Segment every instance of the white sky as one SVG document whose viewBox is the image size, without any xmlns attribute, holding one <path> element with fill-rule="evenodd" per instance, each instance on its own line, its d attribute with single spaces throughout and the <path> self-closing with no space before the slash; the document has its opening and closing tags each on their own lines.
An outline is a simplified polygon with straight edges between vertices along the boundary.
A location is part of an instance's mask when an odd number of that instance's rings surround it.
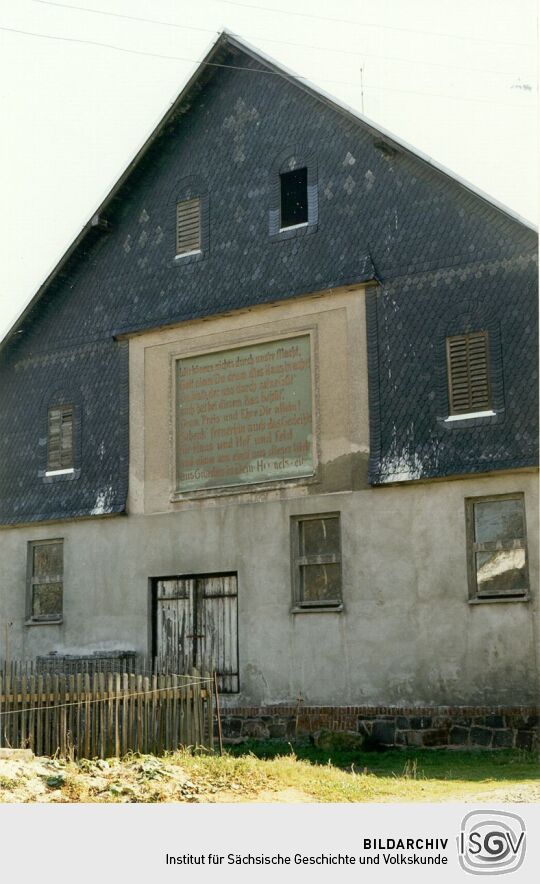
<svg viewBox="0 0 540 884">
<path fill-rule="evenodd" d="M 0 339 L 8 329 L 170 105 L 213 40 L 224 27 L 358 110 L 362 109 L 360 69 L 364 68 L 364 111 L 367 116 L 527 218 L 536 221 L 537 175 L 536 0 L 332 0 L 190 0 L 0 0 L 0 174 L 1 214 Z M 144 53 L 179 57 L 187 61 L 149 57 L 69 40 L 92 41 Z M 4 29 L 52 35 L 64 40 L 45 39 Z M 122 15 L 156 20 L 169 25 L 128 20 Z"/>
</svg>

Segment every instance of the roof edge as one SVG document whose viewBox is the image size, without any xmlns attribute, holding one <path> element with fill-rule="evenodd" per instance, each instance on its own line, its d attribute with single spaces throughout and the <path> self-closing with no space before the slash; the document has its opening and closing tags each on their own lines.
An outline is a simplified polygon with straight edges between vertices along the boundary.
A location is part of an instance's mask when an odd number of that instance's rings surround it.
<svg viewBox="0 0 540 884">
<path fill-rule="evenodd" d="M 93 219 L 100 215 L 113 197 L 121 188 L 133 170 L 153 143 L 163 127 L 174 114 L 210 61 L 229 40 L 229 35 L 224 30 L 218 38 L 208 48 L 202 61 L 194 65 L 185 85 L 179 94 L 142 143 L 121 175 L 107 192 L 105 197 L 92 213 L 75 238 L 51 270 L 43 282 L 10 326 L 0 341 L 0 352 L 5 347 L 21 323 L 31 311 L 48 287 L 71 257 L 93 226 Z"/>
<path fill-rule="evenodd" d="M 161 131 L 194 86 L 205 69 L 213 64 L 212 60 L 222 48 L 228 45 L 248 54 L 263 65 L 279 74 L 302 90 L 363 125 L 375 134 L 379 135 L 446 176 L 513 220 L 537 233 L 536 225 L 489 195 L 432 158 L 325 91 L 304 77 L 296 74 L 234 33 L 223 29 L 219 36 L 208 48 L 202 61 L 194 65 L 185 85 L 177 97 L 144 141 L 122 174 L 111 188 L 38 289 L 10 326 L 0 342 L 0 351 L 7 345 L 20 325 L 73 254 L 94 225 L 93 220 L 102 213 L 109 202 L 120 189 Z"/>
<path fill-rule="evenodd" d="M 399 147 L 453 180 L 517 222 L 537 233 L 538 229 L 537 225 L 451 170 L 431 157 L 377 123 L 324 90 L 305 77 L 299 76 L 282 64 L 254 47 L 245 40 L 238 38 L 235 34 L 223 31 L 230 44 L 241 50 L 246 51 L 262 63 L 284 74 L 289 80 L 294 81 L 297 86 L 340 111 L 354 120 L 363 124 L 376 134 L 381 135 Z"/>
</svg>

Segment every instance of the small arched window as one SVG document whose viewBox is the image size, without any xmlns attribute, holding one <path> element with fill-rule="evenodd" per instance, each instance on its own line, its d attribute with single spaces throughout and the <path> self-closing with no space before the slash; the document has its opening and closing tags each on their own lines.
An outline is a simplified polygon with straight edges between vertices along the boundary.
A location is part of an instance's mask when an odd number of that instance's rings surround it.
<svg viewBox="0 0 540 884">
<path fill-rule="evenodd" d="M 201 201 L 199 196 L 193 198 L 179 201 L 176 205 L 176 256 L 191 255 L 199 253 L 201 249 Z"/>
<path fill-rule="evenodd" d="M 297 146 L 297 148 L 288 148 L 280 153 L 272 167 L 271 203 L 269 213 L 269 235 L 275 239 L 284 239 L 316 232 L 318 223 L 318 177 L 316 160 L 313 153 Z"/>
<path fill-rule="evenodd" d="M 39 461 L 38 476 L 48 483 L 79 478 L 81 473 L 82 443 L 81 391 L 75 386 L 69 384 L 44 395 L 41 406 L 41 431 L 39 439 Z"/>
<path fill-rule="evenodd" d="M 55 405 L 48 408 L 47 445 L 47 475 L 58 473 L 74 469 L 74 409 L 72 405 Z"/>
<path fill-rule="evenodd" d="M 208 183 L 198 177 L 189 177 L 178 181 L 169 199 L 168 211 L 170 227 L 174 229 L 173 235 L 174 247 L 173 255 L 175 263 L 184 264 L 202 260 L 207 254 L 209 250 L 209 206 Z"/>
<path fill-rule="evenodd" d="M 307 166 L 293 170 L 280 173 L 280 231 L 308 223 Z"/>
</svg>

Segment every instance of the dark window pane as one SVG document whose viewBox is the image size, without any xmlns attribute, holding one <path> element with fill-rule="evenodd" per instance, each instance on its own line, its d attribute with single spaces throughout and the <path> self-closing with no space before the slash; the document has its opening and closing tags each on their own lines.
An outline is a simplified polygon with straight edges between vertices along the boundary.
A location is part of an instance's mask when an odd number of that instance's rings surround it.
<svg viewBox="0 0 540 884">
<path fill-rule="evenodd" d="M 335 517 L 300 521 L 299 523 L 300 539 L 300 556 L 325 555 L 338 555 L 340 550 L 339 527 L 339 519 Z"/>
<path fill-rule="evenodd" d="M 475 534 L 475 542 L 481 543 L 519 539 L 524 539 L 525 533 L 523 503 L 522 499 L 503 499 L 505 500 L 479 502 L 474 504 Z"/>
<path fill-rule="evenodd" d="M 33 576 L 36 578 L 57 577 L 61 575 L 63 571 L 63 547 L 62 543 L 48 543 L 50 544 L 36 545 L 33 548 Z"/>
<path fill-rule="evenodd" d="M 525 554 L 525 549 L 508 549 L 489 552 L 482 552 L 476 553 L 477 586 L 479 595 L 522 594 L 527 590 L 527 580 Z"/>
<path fill-rule="evenodd" d="M 32 606 L 32 614 L 34 617 L 57 616 L 61 616 L 62 610 L 62 583 L 49 583 L 51 584 L 34 585 L 33 589 Z"/>
<path fill-rule="evenodd" d="M 301 593 L 301 601 L 315 601 L 338 600 L 341 598 L 341 568 L 339 564 L 333 563 L 334 564 L 316 565 L 305 565 L 300 567 Z"/>
<path fill-rule="evenodd" d="M 289 172 L 280 174 L 281 194 L 281 228 L 284 228 L 307 222 L 308 218 L 307 179 L 307 167 Z"/>
</svg>

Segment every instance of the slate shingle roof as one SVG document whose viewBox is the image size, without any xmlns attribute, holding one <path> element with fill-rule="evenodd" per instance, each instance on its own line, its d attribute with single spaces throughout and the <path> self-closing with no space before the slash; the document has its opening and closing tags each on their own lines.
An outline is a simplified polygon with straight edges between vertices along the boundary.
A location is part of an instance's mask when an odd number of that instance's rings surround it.
<svg viewBox="0 0 540 884">
<path fill-rule="evenodd" d="M 202 73 L 164 122 L 145 151 L 100 210 L 110 230 L 91 227 L 79 239 L 23 317 L 0 355 L 0 524 L 122 512 L 126 505 L 128 465 L 127 343 L 113 337 L 129 330 L 154 327 L 376 278 L 382 283 L 370 299 L 369 316 L 372 446 L 370 474 L 373 483 L 534 464 L 536 457 L 535 345 L 525 346 L 534 339 L 536 237 L 531 230 L 362 123 L 284 78 L 258 75 L 251 70 L 218 68 Z M 440 355 L 435 342 L 449 317 L 481 309 L 500 326 L 506 409 L 493 424 L 449 432 L 440 422 L 444 393 L 434 382 Z M 316 233 L 283 240 L 268 235 L 275 160 L 288 150 L 315 157 L 318 182 L 319 215 Z M 69 389 L 80 403 L 81 471 L 71 480 L 48 482 L 40 475 L 46 405 L 60 388 Z M 174 262 L 175 201 L 190 181 L 209 194 L 209 246 L 201 261 Z M 224 40 L 218 48 L 221 63 L 257 69 L 262 61 Z"/>
</svg>

